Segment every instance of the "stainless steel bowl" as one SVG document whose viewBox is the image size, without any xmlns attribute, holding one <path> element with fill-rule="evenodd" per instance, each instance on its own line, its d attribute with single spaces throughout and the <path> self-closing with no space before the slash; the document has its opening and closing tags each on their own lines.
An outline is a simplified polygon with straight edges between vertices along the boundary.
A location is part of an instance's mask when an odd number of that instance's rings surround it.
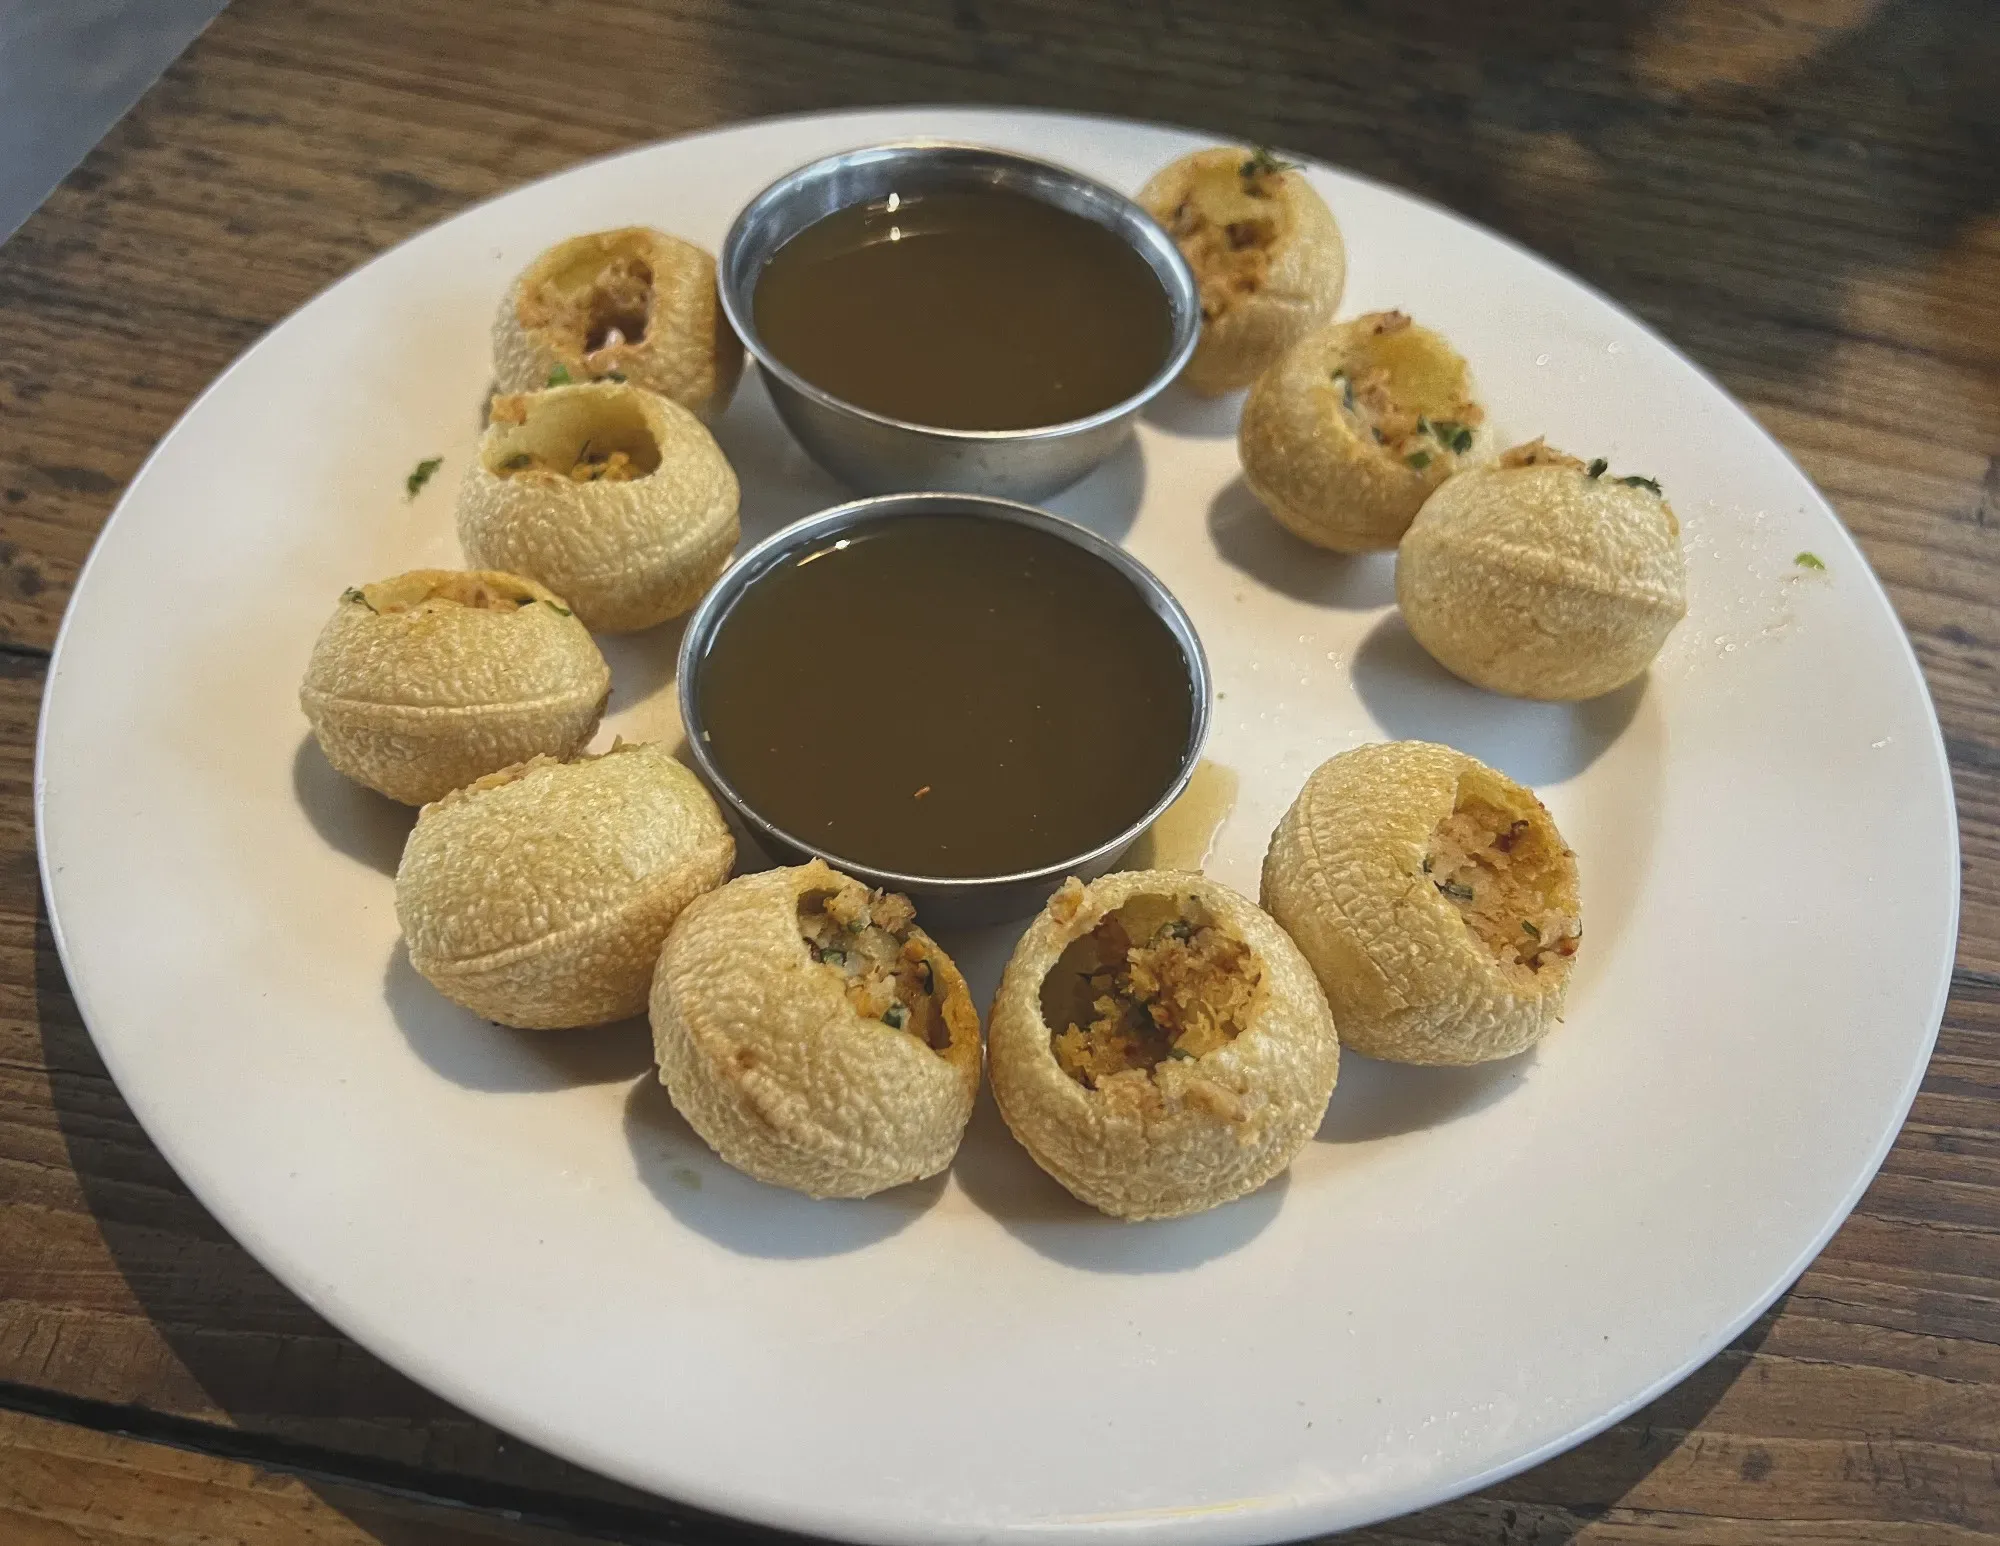
<svg viewBox="0 0 2000 1546">
<path fill-rule="evenodd" d="M 816 855 L 863 882 L 910 895 L 926 925 L 950 927 L 1003 921 L 1032 914 L 1070 874 L 1088 881 L 1109 872 L 1132 844 L 1184 790 L 1200 758 L 1210 723 L 1210 682 L 1203 648 L 1187 614 L 1160 581 L 1126 552 L 1087 529 L 1032 506 L 989 497 L 935 492 L 878 497 L 832 507 L 784 528 L 740 557 L 696 608 L 686 628 L 678 657 L 678 701 L 691 752 L 702 774 L 774 859 L 799 864 Z M 1033 871 L 978 877 L 935 877 L 884 870 L 812 844 L 779 828 L 745 800 L 710 756 L 699 686 L 700 666 L 718 630 L 737 600 L 764 576 L 826 539 L 898 515 L 964 512 L 1044 530 L 1101 559 L 1129 580 L 1179 643 L 1192 692 L 1188 741 L 1175 779 L 1148 810 L 1125 829 L 1090 850 Z M 1091 755 L 1089 747 L 1077 748 L 1080 758 Z"/>
<path fill-rule="evenodd" d="M 740 212 L 725 240 L 719 267 L 720 294 L 727 318 L 760 368 L 774 403 L 787 426 L 816 461 L 857 491 L 952 490 L 1034 499 L 1055 492 L 1082 477 L 1118 447 L 1142 407 L 1177 376 L 1197 342 L 1202 317 L 1193 275 L 1172 241 L 1144 210 L 1120 193 L 1055 164 L 976 145 L 924 140 L 849 150 L 797 169 L 766 188 Z M 753 293 L 765 263 L 787 239 L 830 213 L 875 199 L 967 187 L 1000 188 L 1041 200 L 1094 221 L 1121 236 L 1150 266 L 1169 302 L 1172 342 L 1159 370 L 1139 393 L 1094 415 L 1060 424 L 1018 430 L 962 431 L 917 424 L 866 411 L 820 389 L 771 356 L 754 327 Z"/>
</svg>

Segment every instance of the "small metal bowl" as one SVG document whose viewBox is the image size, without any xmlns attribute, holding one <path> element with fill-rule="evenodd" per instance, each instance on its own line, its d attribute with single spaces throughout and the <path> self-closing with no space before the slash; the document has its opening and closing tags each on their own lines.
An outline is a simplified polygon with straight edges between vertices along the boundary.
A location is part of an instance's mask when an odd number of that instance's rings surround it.
<svg viewBox="0 0 2000 1546">
<path fill-rule="evenodd" d="M 678 702 L 691 753 L 707 783 L 732 807 L 762 847 L 781 863 L 802 863 L 815 856 L 867 884 L 908 894 L 928 925 L 954 927 L 1003 921 L 1033 914 L 1069 875 L 1088 881 L 1111 871 L 1129 847 L 1184 790 L 1198 763 L 1210 725 L 1210 681 L 1204 652 L 1189 616 L 1157 578 L 1122 549 L 1085 528 L 1034 507 L 1001 499 L 956 493 L 921 493 L 870 498 L 830 508 L 783 528 L 739 558 L 710 591 L 688 621 L 678 656 Z M 931 513 L 967 513 L 1045 531 L 1099 558 L 1127 579 L 1177 640 L 1189 678 L 1191 714 L 1187 741 L 1176 777 L 1150 808 L 1124 829 L 1092 849 L 1032 871 L 977 877 L 937 877 L 888 871 L 814 845 L 781 829 L 746 802 L 710 755 L 699 689 L 700 665 L 735 602 L 766 575 L 827 538 L 897 516 Z"/>
<path fill-rule="evenodd" d="M 1051 494 L 1083 476 L 1117 449 L 1143 406 L 1176 378 L 1197 343 L 1202 314 L 1192 273 L 1170 237 L 1143 209 L 1122 194 L 1059 165 L 970 144 L 922 140 L 850 150 L 801 167 L 769 186 L 742 210 L 725 239 L 719 266 L 720 299 L 729 321 L 760 368 L 777 410 L 798 441 L 825 468 L 857 491 L 953 490 L 1031 499 Z M 776 359 L 762 343 L 754 323 L 753 291 L 768 259 L 792 236 L 831 213 L 897 193 L 904 196 L 959 188 L 998 188 L 1031 197 L 1090 219 L 1119 235 L 1147 262 L 1170 304 L 1171 343 L 1159 370 L 1139 393 L 1090 417 L 1028 429 L 971 431 L 926 426 L 870 412 L 823 391 Z"/>
</svg>

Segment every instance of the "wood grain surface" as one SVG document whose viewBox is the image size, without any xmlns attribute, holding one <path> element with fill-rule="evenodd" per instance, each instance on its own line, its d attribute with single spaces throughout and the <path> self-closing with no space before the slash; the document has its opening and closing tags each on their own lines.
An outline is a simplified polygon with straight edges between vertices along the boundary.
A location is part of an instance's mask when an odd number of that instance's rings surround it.
<svg viewBox="0 0 2000 1546">
<path fill-rule="evenodd" d="M 1907 1128 L 1856 1213 L 1781 1303 L 1707 1368 L 1591 1444 L 1481 1494 L 1345 1538 L 1474 1546 L 1890 1546 L 2000 1540 L 2000 26 L 1988 0 L 1609 0 L 1596 4 L 1260 0 L 239 0 L 0 253 L 0 1543 L 457 1544 L 772 1540 L 631 1492 L 523 1446 L 410 1385 L 320 1321 L 228 1239 L 147 1143 L 92 1050 L 54 955 L 35 872 L 31 748 L 46 653 L 90 542 L 150 448 L 231 357 L 327 283 L 386 246 L 476 200 L 598 153 L 750 116 L 851 105 L 929 101 L 1023 103 L 1176 121 L 1315 154 L 1435 198 L 1556 258 L 1642 314 L 1741 397 L 1829 495 L 1888 586 L 1928 674 L 1955 771 L 1965 862 L 1960 966 L 1937 1052 Z"/>
</svg>

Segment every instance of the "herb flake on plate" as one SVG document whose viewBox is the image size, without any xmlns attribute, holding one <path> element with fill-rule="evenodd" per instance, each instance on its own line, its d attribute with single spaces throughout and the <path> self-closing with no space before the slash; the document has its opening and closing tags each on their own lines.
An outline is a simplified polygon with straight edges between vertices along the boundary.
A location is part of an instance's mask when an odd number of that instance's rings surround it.
<svg viewBox="0 0 2000 1546">
<path fill-rule="evenodd" d="M 431 479 L 441 466 L 444 459 L 440 456 L 420 460 L 406 479 L 406 498 L 413 500 Z"/>
</svg>

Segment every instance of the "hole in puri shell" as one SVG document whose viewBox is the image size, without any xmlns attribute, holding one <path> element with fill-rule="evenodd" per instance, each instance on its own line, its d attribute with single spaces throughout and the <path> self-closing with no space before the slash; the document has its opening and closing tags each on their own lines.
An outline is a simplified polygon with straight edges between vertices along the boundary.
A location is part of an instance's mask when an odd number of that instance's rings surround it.
<svg viewBox="0 0 2000 1546">
<path fill-rule="evenodd" d="M 509 576 L 450 571 L 417 571 L 359 588 L 361 597 L 372 610 L 385 616 L 408 612 L 430 603 L 511 612 L 537 599 L 525 584 Z"/>
<path fill-rule="evenodd" d="M 1234 162 L 1202 168 L 1193 173 L 1183 196 L 1169 218 L 1167 227 L 1195 274 L 1205 319 L 1215 320 L 1243 299 L 1260 291 L 1267 281 L 1273 251 L 1283 231 L 1284 206 L 1275 198 L 1282 176 L 1245 176 Z"/>
<path fill-rule="evenodd" d="M 1470 396 L 1465 364 L 1438 335 L 1414 325 L 1406 314 L 1391 311 L 1358 318 L 1357 324 L 1371 324 L 1333 369 L 1333 379 L 1342 396 L 1341 407 L 1385 452 L 1421 470 L 1440 458 L 1452 459 L 1471 448 L 1472 432 L 1484 418 L 1483 410 Z"/>
<path fill-rule="evenodd" d="M 604 388 L 589 391 L 518 395 L 495 400 L 492 419 L 500 434 L 489 441 L 485 454 L 487 471 L 509 479 L 534 474 L 559 476 L 577 482 L 626 482 L 651 475 L 660 465 L 661 453 L 635 395 Z"/>
<path fill-rule="evenodd" d="M 625 345 L 636 346 L 645 340 L 653 294 L 653 273 L 649 264 L 635 254 L 622 254 L 614 257 L 598 271 L 589 290 L 581 346 L 587 364 L 596 370 L 598 362 L 590 356 Z M 604 362 L 606 369 L 615 366 L 615 358 Z"/>
<path fill-rule="evenodd" d="M 940 1005 L 936 971 L 924 941 L 913 937 L 914 907 L 900 894 L 868 890 L 851 881 L 842 887 L 805 891 L 796 902 L 799 932 L 814 962 L 841 975 L 847 1000 L 857 1014 L 908 1034 L 939 1052 L 950 1046 L 951 1034 Z"/>
<path fill-rule="evenodd" d="M 525 329 L 539 334 L 558 357 L 598 377 L 617 369 L 622 358 L 645 343 L 655 294 L 655 276 L 648 258 L 648 239 L 642 231 L 606 233 L 572 242 L 537 284 L 520 299 L 519 320 Z"/>
<path fill-rule="evenodd" d="M 1577 913 L 1573 861 L 1544 810 L 1520 808 L 1499 789 L 1485 789 L 1473 775 L 1460 778 L 1453 811 L 1435 827 L 1424 863 L 1425 878 L 1456 907 L 1465 924 L 1498 961 L 1531 974 L 1573 957 L 1581 936 L 1581 920 Z"/>
<path fill-rule="evenodd" d="M 1169 1059 L 1195 1060 L 1230 1043 L 1247 1026 L 1263 973 L 1250 948 L 1193 896 L 1144 895 L 1132 898 L 1067 947 L 1041 984 L 1040 1001 L 1044 1023 L 1051 1028 L 1051 1050 L 1062 1070 L 1086 1088 L 1098 1089 L 1116 1077 L 1151 1079 L 1151 1070 Z"/>
</svg>

